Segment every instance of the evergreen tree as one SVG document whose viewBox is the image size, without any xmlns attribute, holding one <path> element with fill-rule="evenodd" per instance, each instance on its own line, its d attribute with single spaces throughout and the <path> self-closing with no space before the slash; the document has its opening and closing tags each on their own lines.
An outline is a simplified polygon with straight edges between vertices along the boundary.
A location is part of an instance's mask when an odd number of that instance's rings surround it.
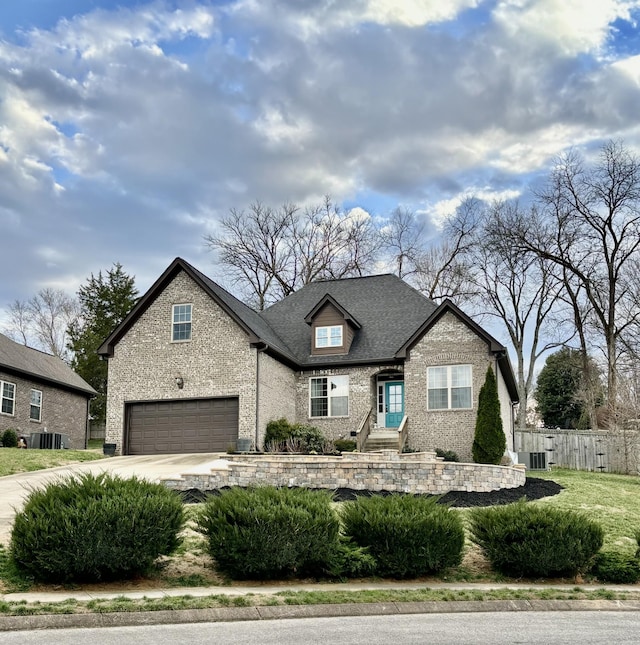
<svg viewBox="0 0 640 645">
<path fill-rule="evenodd" d="M 490 364 L 486 374 L 485 382 L 480 391 L 474 439 L 472 449 L 473 458 L 476 463 L 499 464 L 504 454 L 506 447 L 506 438 L 503 430 L 496 378 Z"/>
<path fill-rule="evenodd" d="M 98 356 L 97 349 L 127 314 L 136 302 L 138 293 L 134 283 L 134 278 L 125 273 L 120 264 L 116 262 L 104 277 L 101 270 L 96 277 L 92 273 L 85 285 L 81 286 L 77 294 L 80 307 L 80 316 L 77 321 L 71 324 L 68 330 L 69 340 L 69 348 L 73 353 L 72 368 L 99 393 L 92 401 L 90 409 L 92 419 L 98 423 L 104 423 L 106 415 L 107 363 Z"/>
</svg>

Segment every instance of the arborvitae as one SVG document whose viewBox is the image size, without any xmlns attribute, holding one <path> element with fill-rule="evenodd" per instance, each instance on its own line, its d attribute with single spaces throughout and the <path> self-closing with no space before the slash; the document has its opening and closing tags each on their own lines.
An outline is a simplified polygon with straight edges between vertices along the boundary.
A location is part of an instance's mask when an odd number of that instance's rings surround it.
<svg viewBox="0 0 640 645">
<path fill-rule="evenodd" d="M 486 374 L 485 382 L 480 391 L 474 439 L 472 449 L 473 458 L 476 463 L 499 464 L 506 449 L 506 438 L 503 430 L 496 379 L 490 364 Z"/>
</svg>

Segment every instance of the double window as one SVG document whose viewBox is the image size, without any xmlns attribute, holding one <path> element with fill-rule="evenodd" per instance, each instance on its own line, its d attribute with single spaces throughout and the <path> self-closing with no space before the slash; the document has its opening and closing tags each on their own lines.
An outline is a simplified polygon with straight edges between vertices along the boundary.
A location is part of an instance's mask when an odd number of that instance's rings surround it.
<svg viewBox="0 0 640 645">
<path fill-rule="evenodd" d="M 343 417 L 348 416 L 349 410 L 349 376 L 334 376 L 332 377 L 310 378 L 310 417 Z"/>
<path fill-rule="evenodd" d="M 42 392 L 38 390 L 32 389 L 30 396 L 30 420 L 39 422 L 41 421 L 42 405 Z"/>
<path fill-rule="evenodd" d="M 192 304 L 175 304 L 172 308 L 172 341 L 176 342 L 189 341 L 191 340 L 192 315 Z"/>
<path fill-rule="evenodd" d="M 427 406 L 429 410 L 468 409 L 472 409 L 472 365 L 452 365 L 448 366 L 429 367 L 427 376 L 428 386 L 428 397 Z"/>
<path fill-rule="evenodd" d="M 4 381 L 0 381 L 0 413 L 13 416 L 15 412 L 15 405 L 16 387 L 14 383 Z"/>
<path fill-rule="evenodd" d="M 340 347 L 343 345 L 343 325 L 338 325 L 336 326 L 320 326 L 315 328 L 315 348 Z"/>
</svg>

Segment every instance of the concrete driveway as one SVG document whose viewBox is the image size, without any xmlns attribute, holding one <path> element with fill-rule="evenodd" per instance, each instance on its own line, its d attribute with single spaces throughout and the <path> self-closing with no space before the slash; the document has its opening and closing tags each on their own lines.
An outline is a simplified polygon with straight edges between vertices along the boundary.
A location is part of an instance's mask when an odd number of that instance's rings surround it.
<svg viewBox="0 0 640 645">
<path fill-rule="evenodd" d="M 21 509 L 30 491 L 58 478 L 78 473 L 90 472 L 95 474 L 107 471 L 122 477 L 138 476 L 157 483 L 163 477 L 190 472 L 201 472 L 208 469 L 209 465 L 220 460 L 222 453 L 203 453 L 199 454 L 181 454 L 113 457 L 95 461 L 73 464 L 45 470 L 0 477 L 0 544 L 8 546 L 14 517 L 16 512 Z"/>
</svg>

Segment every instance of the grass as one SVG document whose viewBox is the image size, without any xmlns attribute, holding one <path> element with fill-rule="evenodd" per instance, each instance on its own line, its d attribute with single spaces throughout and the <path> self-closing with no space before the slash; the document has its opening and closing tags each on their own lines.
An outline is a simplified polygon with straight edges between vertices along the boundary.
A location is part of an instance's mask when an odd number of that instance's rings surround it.
<svg viewBox="0 0 640 645">
<path fill-rule="evenodd" d="M 561 590 L 551 588 L 523 590 L 505 589 L 491 591 L 475 590 L 460 591 L 436 589 L 406 590 L 384 590 L 353 592 L 330 589 L 326 591 L 298 592 L 285 591 L 275 594 L 216 595 L 194 598 L 186 597 L 135 600 L 126 598 L 94 600 L 88 603 L 77 602 L 48 604 L 0 603 L 0 614 L 10 615 L 50 613 L 133 611 L 157 611 L 163 609 L 188 609 L 239 606 L 386 602 L 533 599 L 617 599 L 640 600 L 640 584 L 637 591 L 629 593 L 606 590 L 587 591 L 579 587 Z M 605 531 L 605 549 L 631 553 L 637 548 L 633 536 L 640 528 L 640 477 L 555 469 L 550 472 L 535 473 L 536 477 L 550 478 L 566 488 L 558 495 L 531 503 L 555 506 L 562 509 L 582 511 L 602 524 Z M 160 587 L 208 586 L 230 584 L 216 576 L 207 557 L 204 536 L 192 530 L 199 508 L 195 505 L 186 508 L 190 528 L 178 552 L 155 573 L 151 582 Z M 490 572 L 472 570 L 457 566 L 438 579 L 449 582 L 510 582 L 506 578 Z M 13 570 L 5 549 L 0 546 L 0 585 L 4 585 L 6 592 L 29 590 L 30 583 Z M 189 558 L 198 563 L 195 568 L 180 568 Z M 459 509 L 466 519 L 469 510 Z M 62 451 L 30 451 L 41 453 Z M 3 452 L 13 449 L 1 449 L 0 458 Z"/>
<path fill-rule="evenodd" d="M 102 453 L 85 450 L 44 450 L 9 448 L 0 448 L 0 476 L 4 476 L 34 471 L 61 466 L 72 463 L 90 461 L 105 458 Z"/>
</svg>

